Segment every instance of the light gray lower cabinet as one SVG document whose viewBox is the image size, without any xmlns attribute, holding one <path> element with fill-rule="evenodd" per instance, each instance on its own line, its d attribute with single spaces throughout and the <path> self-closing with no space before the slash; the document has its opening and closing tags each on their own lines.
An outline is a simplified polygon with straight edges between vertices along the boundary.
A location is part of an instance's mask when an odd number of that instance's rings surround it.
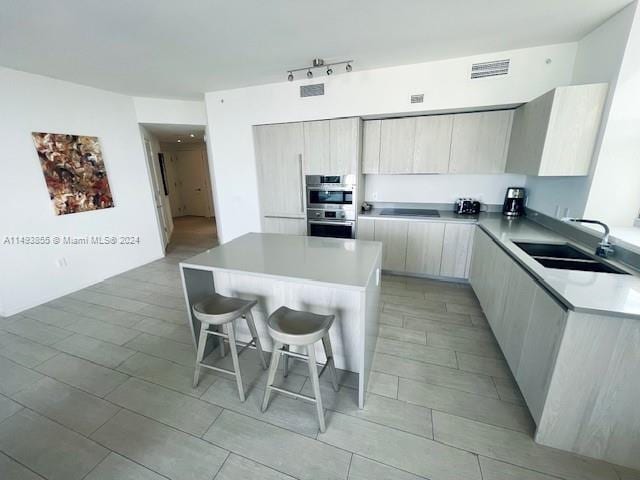
<svg viewBox="0 0 640 480">
<path fill-rule="evenodd" d="M 472 243 L 475 225 L 469 224 L 395 219 L 362 218 L 358 220 L 357 238 L 365 240 L 375 240 L 383 242 L 383 269 L 398 272 L 404 272 L 412 274 L 458 278 L 468 278 Z"/>
<path fill-rule="evenodd" d="M 471 282 L 493 332 L 501 348 L 536 423 L 540 421 L 567 314 L 566 310 L 532 278 L 482 230 L 478 229 L 476 233 L 474 256 L 471 273 Z"/>
<path fill-rule="evenodd" d="M 381 220 L 375 219 L 374 240 L 383 242 L 383 249 L 382 268 L 386 270 L 401 272 L 405 271 L 407 244 L 408 222 L 392 220 Z"/>
<path fill-rule="evenodd" d="M 262 220 L 262 231 L 265 233 L 276 233 L 298 235 L 306 235 L 307 225 L 305 218 L 289 217 L 273 217 L 265 216 Z"/>
<path fill-rule="evenodd" d="M 471 255 L 475 228 L 475 225 L 468 224 L 445 223 L 444 236 L 441 262 L 440 275 L 445 277 L 462 278 L 468 278 L 469 274 Z"/>
<path fill-rule="evenodd" d="M 417 222 L 413 221 L 408 223 L 407 247 L 406 262 L 406 272 L 411 273 L 433 275 L 437 276 L 441 275 L 441 269 L 443 248 L 443 244 L 445 233 L 445 224 L 438 222 Z"/>
</svg>

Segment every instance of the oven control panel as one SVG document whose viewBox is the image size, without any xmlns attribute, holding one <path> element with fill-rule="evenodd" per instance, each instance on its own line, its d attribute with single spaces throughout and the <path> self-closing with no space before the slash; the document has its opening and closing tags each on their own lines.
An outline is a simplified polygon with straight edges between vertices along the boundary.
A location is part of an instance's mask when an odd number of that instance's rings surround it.
<svg viewBox="0 0 640 480">
<path fill-rule="evenodd" d="M 308 219 L 325 220 L 355 220 L 355 214 L 348 210 L 336 210 L 314 209 L 307 209 L 307 215 Z"/>
</svg>

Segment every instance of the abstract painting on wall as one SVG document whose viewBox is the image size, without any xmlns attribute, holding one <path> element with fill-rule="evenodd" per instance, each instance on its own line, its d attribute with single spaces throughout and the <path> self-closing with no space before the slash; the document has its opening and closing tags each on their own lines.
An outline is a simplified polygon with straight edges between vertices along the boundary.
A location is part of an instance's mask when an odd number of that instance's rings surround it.
<svg viewBox="0 0 640 480">
<path fill-rule="evenodd" d="M 62 215 L 114 207 L 113 200 L 98 138 L 94 137 L 77 135 L 33 132 L 32 135 L 44 175 L 49 194 L 54 206 L 56 215 Z"/>
</svg>

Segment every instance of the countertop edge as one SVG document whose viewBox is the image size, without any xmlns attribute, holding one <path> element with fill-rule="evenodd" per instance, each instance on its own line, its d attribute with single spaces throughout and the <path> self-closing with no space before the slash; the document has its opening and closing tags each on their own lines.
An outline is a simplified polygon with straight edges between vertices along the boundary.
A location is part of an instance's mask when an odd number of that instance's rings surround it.
<svg viewBox="0 0 640 480">
<path fill-rule="evenodd" d="M 187 263 L 188 262 L 181 262 L 178 264 L 180 268 L 189 268 L 197 270 L 212 271 L 210 272 L 219 271 L 229 273 L 240 274 L 252 276 L 264 277 L 276 280 L 289 281 L 294 281 L 298 283 L 302 283 L 314 285 L 318 285 L 357 291 L 365 291 L 367 286 L 360 286 L 356 285 L 327 282 L 300 277 L 295 277 L 265 273 L 261 272 L 249 271 L 219 267 L 206 266 Z M 370 278 L 371 272 L 369 272 L 367 278 Z"/>
<path fill-rule="evenodd" d="M 640 320 L 640 314 L 636 314 L 607 310 L 576 306 L 570 302 L 539 275 L 527 265 L 523 262 L 505 245 L 503 241 L 494 235 L 489 228 L 478 222 L 478 227 L 484 232 L 513 260 L 522 268 L 546 291 L 559 303 L 565 308 L 574 312 L 579 313 L 593 314 L 621 318 L 631 318 Z"/>
</svg>

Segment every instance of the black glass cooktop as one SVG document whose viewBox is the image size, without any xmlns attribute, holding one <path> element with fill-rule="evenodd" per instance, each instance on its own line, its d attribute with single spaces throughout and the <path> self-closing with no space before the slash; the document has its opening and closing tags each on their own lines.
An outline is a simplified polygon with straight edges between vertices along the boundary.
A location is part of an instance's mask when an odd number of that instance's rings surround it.
<svg viewBox="0 0 640 480">
<path fill-rule="evenodd" d="M 380 215 L 397 216 L 410 216 L 433 217 L 439 217 L 440 215 L 437 210 L 427 209 L 418 209 L 396 208 L 385 208 L 380 211 Z"/>
</svg>

